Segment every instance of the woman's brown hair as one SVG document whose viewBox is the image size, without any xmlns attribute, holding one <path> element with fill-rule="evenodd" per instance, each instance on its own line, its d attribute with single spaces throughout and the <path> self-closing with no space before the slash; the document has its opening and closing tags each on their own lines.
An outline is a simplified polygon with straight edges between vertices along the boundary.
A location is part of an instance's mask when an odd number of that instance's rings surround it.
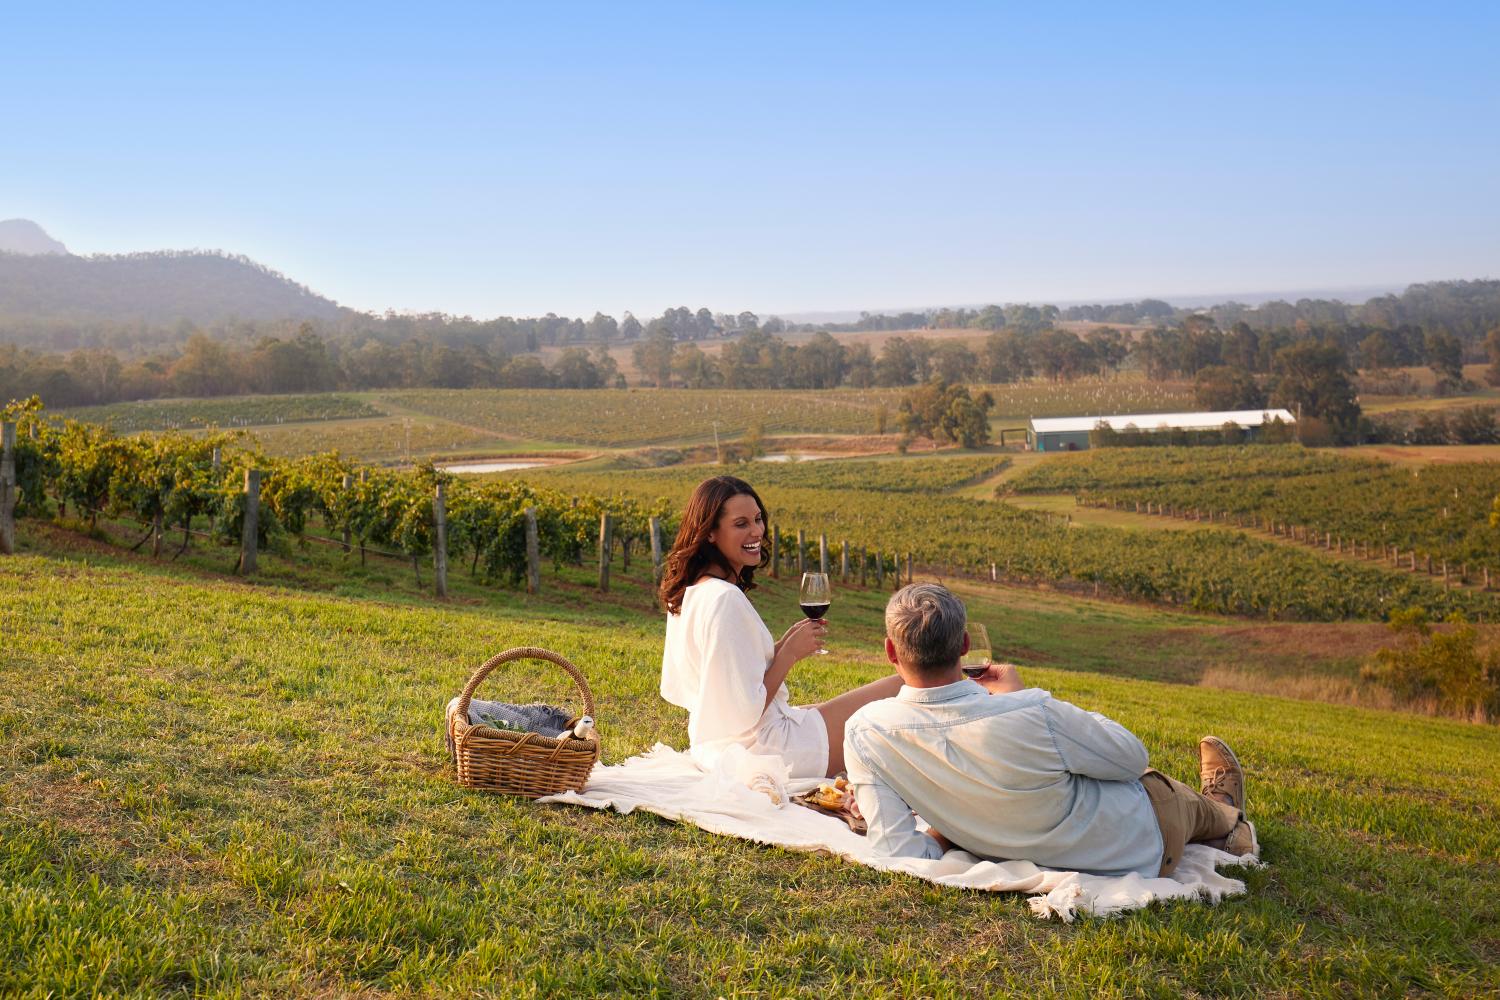
<svg viewBox="0 0 1500 1000">
<path fill-rule="evenodd" d="M 666 558 L 660 593 L 662 604 L 673 614 L 680 614 L 683 592 L 711 567 L 720 571 L 717 575 L 734 582 L 745 592 L 754 588 L 753 578 L 755 567 L 745 567 L 737 576 L 719 549 L 707 540 L 717 525 L 725 504 L 734 496 L 747 495 L 753 498 L 769 530 L 769 518 L 764 504 L 749 483 L 732 476 L 716 476 L 701 482 L 695 489 L 686 506 L 676 538 Z M 762 561 L 766 557 L 762 548 Z"/>
</svg>

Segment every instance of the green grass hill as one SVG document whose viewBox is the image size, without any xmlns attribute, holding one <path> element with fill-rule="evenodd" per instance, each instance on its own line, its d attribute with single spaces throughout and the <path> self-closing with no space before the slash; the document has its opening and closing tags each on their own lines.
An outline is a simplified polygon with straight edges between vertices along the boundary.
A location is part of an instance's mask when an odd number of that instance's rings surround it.
<svg viewBox="0 0 1500 1000">
<path fill-rule="evenodd" d="M 512 645 L 546 645 L 579 663 L 593 685 L 607 763 L 663 742 L 685 744 L 685 717 L 656 696 L 662 633 L 638 562 L 606 597 L 593 594 L 582 570 L 548 571 L 539 597 L 460 585 L 445 603 L 402 589 L 410 567 L 306 571 L 238 581 L 201 562 L 156 562 L 23 521 L 21 555 L 0 558 L 0 995 L 11 996 L 972 996 L 1475 996 L 1500 992 L 1500 729 L 1153 680 L 1162 658 L 1208 656 L 1207 646 L 1167 642 L 1214 620 L 1027 591 L 966 588 L 975 617 L 999 625 L 1033 683 L 1119 720 L 1142 736 L 1159 768 L 1187 780 L 1196 774 L 1195 741 L 1207 731 L 1226 738 L 1249 767 L 1249 804 L 1270 867 L 1244 872 L 1250 893 L 1217 906 L 1166 904 L 1115 920 L 1037 921 L 1021 897 L 950 890 L 825 858 L 758 846 L 640 815 L 622 817 L 461 791 L 446 773 L 439 712 L 483 659 Z M 883 594 L 847 588 L 835 596 L 833 656 L 793 670 L 793 699 L 808 702 L 885 672 L 876 651 Z M 480 691 L 503 697 L 569 692 L 560 674 L 523 670 L 493 677 Z M 794 590 L 775 582 L 753 596 L 775 631 L 796 617 Z"/>
</svg>

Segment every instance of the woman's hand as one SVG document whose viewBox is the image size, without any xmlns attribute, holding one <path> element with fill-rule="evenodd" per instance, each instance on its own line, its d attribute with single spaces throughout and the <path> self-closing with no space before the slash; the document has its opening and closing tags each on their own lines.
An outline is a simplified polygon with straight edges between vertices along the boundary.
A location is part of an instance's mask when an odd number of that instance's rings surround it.
<svg viewBox="0 0 1500 1000">
<path fill-rule="evenodd" d="M 790 627 L 776 645 L 778 653 L 790 658 L 791 662 L 796 662 L 813 654 L 821 647 L 828 632 L 827 622 L 820 619 L 803 619 Z"/>
</svg>

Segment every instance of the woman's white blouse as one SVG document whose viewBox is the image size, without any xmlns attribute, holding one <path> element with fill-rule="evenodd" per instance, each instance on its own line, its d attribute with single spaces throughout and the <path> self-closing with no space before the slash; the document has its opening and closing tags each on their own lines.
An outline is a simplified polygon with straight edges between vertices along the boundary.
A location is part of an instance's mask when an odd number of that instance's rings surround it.
<svg viewBox="0 0 1500 1000">
<path fill-rule="evenodd" d="M 668 614 L 662 669 L 661 694 L 667 701 L 689 711 L 689 740 L 694 758 L 709 766 L 724 747 L 732 743 L 754 748 L 763 727 L 763 715 L 778 720 L 789 715 L 787 687 L 782 683 L 770 705 L 766 701 L 765 674 L 774 656 L 775 641 L 746 595 L 736 585 L 720 579 L 709 579 L 685 588 L 680 614 Z"/>
</svg>

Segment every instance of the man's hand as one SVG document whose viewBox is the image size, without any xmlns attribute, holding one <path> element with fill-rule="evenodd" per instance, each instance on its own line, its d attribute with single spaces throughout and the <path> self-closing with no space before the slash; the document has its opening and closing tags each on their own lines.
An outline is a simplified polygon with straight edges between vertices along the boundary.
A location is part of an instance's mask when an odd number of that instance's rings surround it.
<svg viewBox="0 0 1500 1000">
<path fill-rule="evenodd" d="M 924 832 L 937 843 L 941 849 L 946 852 L 954 847 L 953 843 L 949 840 L 935 828 L 930 827 Z"/>
<path fill-rule="evenodd" d="M 1024 686 L 1019 677 L 1018 667 L 1011 663 L 998 663 L 990 665 L 976 680 L 992 694 L 1008 693 L 1023 690 Z"/>
</svg>

